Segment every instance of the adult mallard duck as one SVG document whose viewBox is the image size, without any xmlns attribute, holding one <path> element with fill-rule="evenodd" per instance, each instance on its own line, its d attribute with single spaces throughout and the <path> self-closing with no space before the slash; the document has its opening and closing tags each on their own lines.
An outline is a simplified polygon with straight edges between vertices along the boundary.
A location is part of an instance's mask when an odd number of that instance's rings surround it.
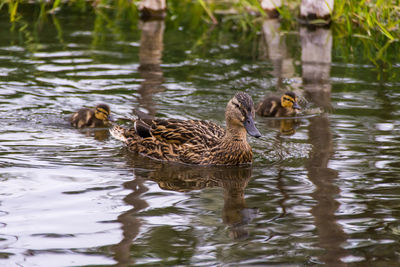
<svg viewBox="0 0 400 267">
<path fill-rule="evenodd" d="M 225 113 L 226 125 L 226 130 L 215 123 L 201 120 L 156 119 L 137 119 L 132 128 L 126 129 L 116 125 L 110 131 L 115 138 L 124 142 L 130 151 L 137 152 L 148 157 L 159 160 L 201 165 L 230 165 L 251 164 L 253 154 L 250 146 L 247 141 L 246 131 L 249 135 L 259 138 L 261 134 L 255 126 L 253 121 L 255 113 L 252 100 L 250 96 L 243 92 L 239 92 L 228 102 Z"/>
<path fill-rule="evenodd" d="M 294 92 L 285 92 L 280 98 L 276 96 L 271 96 L 266 98 L 259 103 L 256 108 L 256 113 L 261 116 L 272 117 L 286 117 L 294 115 L 298 112 L 301 108 L 297 102 L 297 98 Z"/>
<path fill-rule="evenodd" d="M 98 104 L 95 109 L 83 108 L 74 113 L 69 119 L 72 126 L 77 128 L 90 127 L 94 128 L 95 127 L 105 127 L 110 125 L 109 121 L 110 109 L 108 105 L 104 104 Z"/>
</svg>

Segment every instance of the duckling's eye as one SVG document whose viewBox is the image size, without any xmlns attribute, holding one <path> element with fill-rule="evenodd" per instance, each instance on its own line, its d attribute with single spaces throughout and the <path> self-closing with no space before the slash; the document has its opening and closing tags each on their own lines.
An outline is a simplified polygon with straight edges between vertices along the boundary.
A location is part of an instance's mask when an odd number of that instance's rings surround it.
<svg viewBox="0 0 400 267">
<path fill-rule="evenodd" d="M 106 110 L 105 110 L 101 108 L 98 108 L 97 111 L 98 112 L 105 114 L 107 117 L 108 113 Z"/>
</svg>

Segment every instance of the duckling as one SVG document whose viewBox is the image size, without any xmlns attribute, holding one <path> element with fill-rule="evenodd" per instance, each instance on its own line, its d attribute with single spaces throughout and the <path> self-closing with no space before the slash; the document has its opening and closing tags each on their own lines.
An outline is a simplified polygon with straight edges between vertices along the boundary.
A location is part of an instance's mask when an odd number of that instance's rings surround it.
<svg viewBox="0 0 400 267">
<path fill-rule="evenodd" d="M 294 115 L 298 113 L 301 108 L 297 102 L 297 98 L 294 92 L 287 92 L 281 96 L 281 98 L 275 96 L 267 97 L 257 105 L 256 109 L 256 113 L 261 116 L 274 117 L 286 117 Z"/>
<path fill-rule="evenodd" d="M 72 115 L 69 120 L 72 126 L 77 128 L 90 127 L 92 128 L 97 127 L 106 127 L 110 124 L 109 121 L 110 109 L 108 105 L 104 104 L 98 104 L 95 109 L 83 108 L 79 110 Z"/>
<path fill-rule="evenodd" d="M 116 125 L 110 130 L 112 136 L 124 142 L 130 151 L 135 152 L 156 160 L 202 165 L 232 165 L 251 164 L 253 156 L 251 147 L 247 141 L 247 133 L 257 138 L 261 136 L 254 123 L 254 118 L 255 112 L 252 99 L 247 93 L 239 92 L 227 103 L 225 114 L 226 124 L 226 129 L 212 122 L 199 120 L 157 119 L 137 119 L 132 128 L 126 129 Z"/>
</svg>

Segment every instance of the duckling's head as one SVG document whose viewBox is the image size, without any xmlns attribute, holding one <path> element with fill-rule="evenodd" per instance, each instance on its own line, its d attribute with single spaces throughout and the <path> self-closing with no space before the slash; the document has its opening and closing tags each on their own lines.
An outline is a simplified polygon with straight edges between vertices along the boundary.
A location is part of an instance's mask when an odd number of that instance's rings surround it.
<svg viewBox="0 0 400 267">
<path fill-rule="evenodd" d="M 105 104 L 100 104 L 96 106 L 95 111 L 95 117 L 100 120 L 104 121 L 108 121 L 109 120 L 110 110 L 109 106 Z"/>
<path fill-rule="evenodd" d="M 301 108 L 297 102 L 297 98 L 295 94 L 295 93 L 288 91 L 290 92 L 286 92 L 283 96 L 282 94 L 281 101 L 282 108 L 283 107 L 292 110 L 300 110 Z"/>
<path fill-rule="evenodd" d="M 257 138 L 261 136 L 260 132 L 258 130 L 255 126 L 254 122 L 255 112 L 253 102 L 251 96 L 244 92 L 238 92 L 228 103 L 226 109 L 225 116 L 226 118 L 227 128 L 245 128 L 248 134 Z"/>
</svg>

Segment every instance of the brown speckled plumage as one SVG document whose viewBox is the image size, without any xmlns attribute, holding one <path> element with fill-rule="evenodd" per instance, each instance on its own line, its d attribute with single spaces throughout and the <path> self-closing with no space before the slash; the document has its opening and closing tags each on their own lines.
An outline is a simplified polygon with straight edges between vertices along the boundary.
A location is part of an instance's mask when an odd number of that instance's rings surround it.
<svg viewBox="0 0 400 267">
<path fill-rule="evenodd" d="M 93 128 L 104 127 L 110 126 L 109 125 L 108 117 L 110 113 L 110 109 L 108 105 L 104 104 L 98 104 L 95 109 L 83 108 L 74 113 L 69 119 L 70 122 L 73 127 L 80 128 L 89 127 Z"/>
<path fill-rule="evenodd" d="M 130 151 L 137 152 L 148 157 L 159 160 L 202 165 L 230 165 L 251 164 L 253 155 L 251 148 L 247 141 L 246 129 L 251 136 L 260 137 L 260 134 L 253 123 L 254 113 L 253 103 L 250 96 L 242 92 L 238 92 L 228 103 L 225 114 L 227 127 L 226 130 L 215 123 L 201 120 L 183 120 L 171 119 L 137 120 L 134 127 L 129 129 L 125 129 L 119 126 L 114 126 L 110 131 L 114 137 L 125 142 Z M 140 131 L 137 129 L 140 124 Z"/>
</svg>

